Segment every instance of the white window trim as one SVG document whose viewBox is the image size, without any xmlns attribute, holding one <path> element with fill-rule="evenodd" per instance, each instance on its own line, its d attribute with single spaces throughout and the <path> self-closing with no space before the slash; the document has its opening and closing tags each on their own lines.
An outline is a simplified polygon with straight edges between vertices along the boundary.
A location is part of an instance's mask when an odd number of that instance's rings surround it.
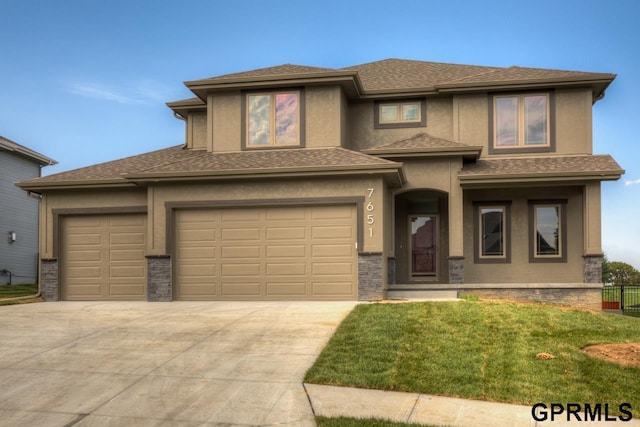
<svg viewBox="0 0 640 427">
<path fill-rule="evenodd" d="M 381 125 L 391 124 L 414 123 L 420 123 L 422 120 L 422 106 L 420 101 L 411 101 L 409 102 L 381 103 L 378 105 L 379 121 Z M 397 115 L 396 120 L 383 121 L 382 108 L 388 106 L 397 106 L 398 111 Z M 418 115 L 416 119 L 408 120 L 403 119 L 403 108 L 408 105 L 414 105 L 418 107 Z"/>
<path fill-rule="evenodd" d="M 556 203 L 536 203 L 533 207 L 533 231 L 534 235 L 532 236 L 533 240 L 533 257 L 536 259 L 563 259 L 563 244 L 564 246 L 563 237 L 562 220 L 564 212 L 562 204 Z M 537 222 L 538 218 L 537 213 L 537 209 L 542 207 L 553 207 L 558 209 L 558 254 L 539 254 L 537 234 L 538 230 Z"/>
</svg>

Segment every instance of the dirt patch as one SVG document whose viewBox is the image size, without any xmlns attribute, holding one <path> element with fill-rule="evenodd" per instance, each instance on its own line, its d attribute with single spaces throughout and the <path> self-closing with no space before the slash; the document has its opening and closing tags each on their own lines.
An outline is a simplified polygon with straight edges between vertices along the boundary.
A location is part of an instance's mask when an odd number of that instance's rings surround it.
<svg viewBox="0 0 640 427">
<path fill-rule="evenodd" d="M 581 350 L 593 357 L 601 358 L 602 359 L 625 366 L 640 367 L 640 343 L 622 343 L 618 344 L 604 344 L 588 346 Z"/>
</svg>

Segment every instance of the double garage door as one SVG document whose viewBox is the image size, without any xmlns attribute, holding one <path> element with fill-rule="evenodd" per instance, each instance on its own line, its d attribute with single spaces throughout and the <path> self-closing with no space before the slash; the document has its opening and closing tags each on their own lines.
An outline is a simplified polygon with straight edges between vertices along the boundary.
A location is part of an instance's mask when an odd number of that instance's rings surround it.
<svg viewBox="0 0 640 427">
<path fill-rule="evenodd" d="M 172 273 L 174 298 L 182 300 L 329 300 L 357 298 L 356 207 L 347 205 L 326 206 L 202 209 L 175 210 L 173 238 L 174 252 Z M 146 267 L 145 252 L 146 216 L 142 214 L 114 215 L 69 216 L 63 219 L 61 229 L 61 270 L 62 298 L 69 300 L 146 300 Z"/>
</svg>

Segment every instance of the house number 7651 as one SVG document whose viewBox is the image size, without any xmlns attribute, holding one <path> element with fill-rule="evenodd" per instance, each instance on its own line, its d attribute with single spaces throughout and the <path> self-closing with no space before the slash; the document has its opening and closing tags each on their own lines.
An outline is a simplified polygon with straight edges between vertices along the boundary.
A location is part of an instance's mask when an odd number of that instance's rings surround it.
<svg viewBox="0 0 640 427">
<path fill-rule="evenodd" d="M 367 216 L 366 221 L 368 225 L 373 225 L 375 221 L 373 212 L 366 215 Z M 372 212 L 374 211 L 374 206 L 371 200 L 369 200 L 367 204 L 366 203 L 366 208 L 367 212 Z M 368 188 L 367 191 L 367 199 L 371 199 L 372 196 L 374 192 L 374 188 Z M 369 237 L 373 239 L 373 229 L 374 228 L 370 227 L 368 228 L 369 232 Z"/>
</svg>

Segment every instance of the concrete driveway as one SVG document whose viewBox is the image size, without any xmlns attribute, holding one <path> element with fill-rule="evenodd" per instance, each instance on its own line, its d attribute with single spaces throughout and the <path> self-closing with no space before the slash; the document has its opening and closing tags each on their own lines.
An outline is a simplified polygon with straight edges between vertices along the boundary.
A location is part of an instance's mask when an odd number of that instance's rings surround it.
<svg viewBox="0 0 640 427">
<path fill-rule="evenodd" d="M 185 426 L 226 424 L 237 425 L 315 425 L 312 412 L 302 384 L 303 376 L 339 323 L 354 306 L 356 302 L 182 302 L 160 303 L 132 302 L 59 302 L 6 306 L 0 307 L 0 425 L 5 426 Z"/>
</svg>

